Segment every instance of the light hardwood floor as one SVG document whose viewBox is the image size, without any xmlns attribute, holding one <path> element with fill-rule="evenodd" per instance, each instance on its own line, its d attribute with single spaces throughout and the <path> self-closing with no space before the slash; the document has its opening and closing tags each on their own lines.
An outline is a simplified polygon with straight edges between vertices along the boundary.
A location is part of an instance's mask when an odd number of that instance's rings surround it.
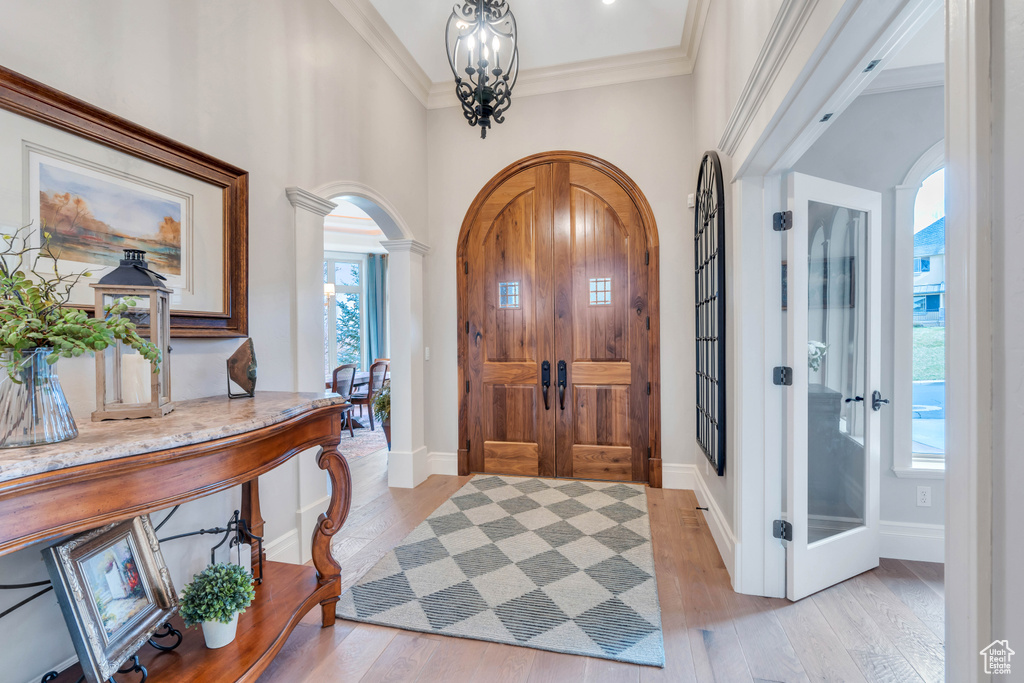
<svg viewBox="0 0 1024 683">
<path fill-rule="evenodd" d="M 575 681 L 762 683 L 800 681 L 937 682 L 943 680 L 943 566 L 937 564 L 883 560 L 880 567 L 797 603 L 733 593 L 723 563 L 692 491 L 647 489 L 667 660 L 664 670 L 472 640 L 424 634 L 339 620 L 333 629 L 321 629 L 316 609 L 299 625 L 260 683 L 340 681 L 401 681 L 569 683 Z M 343 567 L 344 591 L 470 478 L 433 476 L 415 490 L 388 489 L 384 454 L 363 457 L 353 462 L 354 500 L 349 520 L 336 538 L 335 554 Z"/>
</svg>

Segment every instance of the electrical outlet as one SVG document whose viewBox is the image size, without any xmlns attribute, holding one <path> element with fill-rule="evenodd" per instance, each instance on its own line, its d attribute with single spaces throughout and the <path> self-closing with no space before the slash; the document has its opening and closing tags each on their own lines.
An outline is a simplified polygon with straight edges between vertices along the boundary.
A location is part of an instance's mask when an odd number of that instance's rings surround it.
<svg viewBox="0 0 1024 683">
<path fill-rule="evenodd" d="M 430 347 L 425 347 L 424 350 L 424 359 L 425 361 L 429 361 L 431 357 L 430 351 Z"/>
<path fill-rule="evenodd" d="M 692 193 L 687 195 L 687 204 L 688 208 L 694 208 L 695 206 L 695 194 Z"/>
<path fill-rule="evenodd" d="M 931 507 L 931 496 L 932 490 L 930 486 L 917 486 L 917 506 L 922 507 Z"/>
</svg>

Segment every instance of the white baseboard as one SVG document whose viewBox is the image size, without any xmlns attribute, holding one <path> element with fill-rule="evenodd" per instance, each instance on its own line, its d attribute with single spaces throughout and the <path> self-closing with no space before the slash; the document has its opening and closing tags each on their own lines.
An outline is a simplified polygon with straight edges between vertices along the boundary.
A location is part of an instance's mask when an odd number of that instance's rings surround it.
<svg viewBox="0 0 1024 683">
<path fill-rule="evenodd" d="M 886 558 L 943 563 L 945 534 L 943 525 L 924 524 L 881 521 L 880 526 L 880 556 Z"/>
<path fill-rule="evenodd" d="M 431 452 L 428 456 L 429 470 L 430 474 L 457 476 L 458 472 L 458 461 L 457 454 L 453 453 L 439 452 Z"/>
<path fill-rule="evenodd" d="M 318 521 L 319 515 L 327 510 L 330 502 L 330 493 L 308 505 L 297 510 L 296 515 L 298 526 L 297 531 L 300 549 L 300 563 L 306 563 L 312 559 L 312 535 Z"/>
<path fill-rule="evenodd" d="M 731 581 L 735 583 L 738 550 L 736 540 L 732 530 L 727 523 L 717 502 L 711 495 L 697 466 L 693 464 L 668 463 L 662 462 L 662 477 L 663 487 L 669 489 L 694 490 L 699 505 L 708 508 L 706 519 L 717 547 L 725 565 Z"/>
<path fill-rule="evenodd" d="M 46 671 L 40 673 L 25 683 L 38 683 L 45 675 L 51 671 L 63 672 L 80 661 L 77 656 L 71 656 L 57 665 L 47 668 Z"/>
<path fill-rule="evenodd" d="M 302 564 L 298 529 L 292 529 L 281 536 L 265 544 L 265 550 L 268 560 L 292 563 L 297 564 Z"/>
<path fill-rule="evenodd" d="M 412 452 L 391 451 L 388 455 L 388 486 L 399 488 L 414 488 L 427 479 L 430 473 L 427 448 L 423 446 Z"/>
</svg>

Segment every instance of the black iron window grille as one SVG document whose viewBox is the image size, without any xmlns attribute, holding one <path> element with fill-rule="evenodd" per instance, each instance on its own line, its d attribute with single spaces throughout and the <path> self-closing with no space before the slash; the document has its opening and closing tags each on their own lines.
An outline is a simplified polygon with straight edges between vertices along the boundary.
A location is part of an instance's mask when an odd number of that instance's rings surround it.
<svg viewBox="0 0 1024 683">
<path fill-rule="evenodd" d="M 696 429 L 698 443 L 719 476 L 724 475 L 726 448 L 726 395 L 725 250 L 724 192 L 721 165 L 717 154 L 713 150 L 704 154 L 700 167 L 695 198 L 694 227 L 695 280 L 696 394 Z"/>
</svg>

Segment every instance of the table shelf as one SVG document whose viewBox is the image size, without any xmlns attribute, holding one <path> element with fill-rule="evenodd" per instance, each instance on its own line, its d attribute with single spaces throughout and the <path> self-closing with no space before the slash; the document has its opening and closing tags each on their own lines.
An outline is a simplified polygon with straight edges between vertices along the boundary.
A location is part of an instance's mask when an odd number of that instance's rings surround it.
<svg viewBox="0 0 1024 683">
<path fill-rule="evenodd" d="M 318 587 L 314 567 L 276 562 L 264 562 L 265 579 L 261 585 L 256 586 L 256 597 L 253 603 L 239 618 L 236 640 L 226 647 L 214 650 L 206 649 L 201 628 L 185 630 L 181 618 L 177 615 L 171 620 L 174 627 L 182 631 L 184 637 L 180 646 L 171 652 L 161 652 L 146 644 L 139 652 L 140 663 L 148 669 L 147 683 L 201 683 L 238 681 L 243 682 L 255 681 L 281 649 L 292 631 L 306 613 L 331 594 L 331 586 Z M 57 683 L 75 683 L 81 675 L 81 668 L 76 664 L 56 678 Z M 129 674 L 119 678 L 136 681 L 138 674 Z"/>
</svg>

